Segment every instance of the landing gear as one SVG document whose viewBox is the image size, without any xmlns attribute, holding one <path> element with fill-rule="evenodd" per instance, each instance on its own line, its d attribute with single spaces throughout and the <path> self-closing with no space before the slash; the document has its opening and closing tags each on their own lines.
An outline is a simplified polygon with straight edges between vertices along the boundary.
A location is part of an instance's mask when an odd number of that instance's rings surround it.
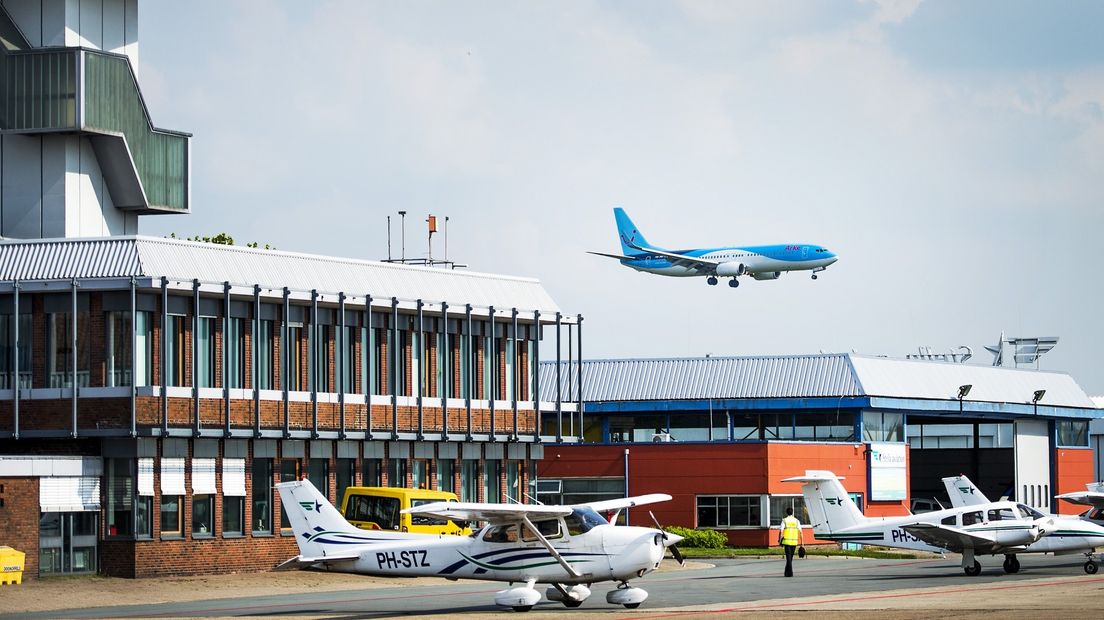
<svg viewBox="0 0 1104 620">
<path fill-rule="evenodd" d="M 815 280 L 817 279 L 817 275 L 816 274 L 812 274 L 811 277 L 811 279 Z"/>
<path fill-rule="evenodd" d="M 711 276 L 707 278 L 707 284 L 711 286 L 714 286 L 718 284 L 718 280 L 715 276 Z"/>
<path fill-rule="evenodd" d="M 980 562 L 974 561 L 972 565 L 964 566 L 964 571 L 967 576 L 978 576 L 981 571 L 981 567 Z"/>
<path fill-rule="evenodd" d="M 1083 567 L 1086 573 L 1092 575 L 1097 573 L 1098 567 L 1096 563 L 1091 559 L 1085 563 Z"/>
<path fill-rule="evenodd" d="M 525 585 L 496 592 L 495 597 L 495 603 L 502 607 L 510 607 L 516 612 L 526 612 L 531 610 L 541 599 L 541 594 L 533 588 L 535 580 L 530 578 Z"/>
<path fill-rule="evenodd" d="M 739 286 L 739 281 L 734 276 L 729 282 L 729 286 L 733 288 L 735 288 Z"/>
<path fill-rule="evenodd" d="M 618 588 L 607 593 L 606 598 L 607 602 L 611 604 L 619 604 L 629 609 L 635 609 L 647 599 L 648 594 L 645 590 L 635 587 L 631 587 L 626 583 L 622 582 Z"/>
<path fill-rule="evenodd" d="M 1009 574 L 1017 573 L 1020 569 L 1020 563 L 1014 554 L 1006 555 L 1006 557 L 1003 566 L 1004 571 Z"/>
<path fill-rule="evenodd" d="M 546 589 L 545 595 L 548 600 L 561 602 L 566 608 L 578 608 L 591 594 L 590 590 L 586 585 L 578 584 L 566 588 L 559 584 L 553 584 Z"/>
<path fill-rule="evenodd" d="M 817 273 L 826 270 L 826 267 L 818 267 L 812 270 L 811 279 L 816 280 L 818 276 L 817 277 Z"/>
<path fill-rule="evenodd" d="M 971 576 L 976 576 L 980 574 L 981 570 L 981 564 L 975 560 L 974 548 L 965 548 L 962 553 L 962 566 L 966 575 Z"/>
</svg>

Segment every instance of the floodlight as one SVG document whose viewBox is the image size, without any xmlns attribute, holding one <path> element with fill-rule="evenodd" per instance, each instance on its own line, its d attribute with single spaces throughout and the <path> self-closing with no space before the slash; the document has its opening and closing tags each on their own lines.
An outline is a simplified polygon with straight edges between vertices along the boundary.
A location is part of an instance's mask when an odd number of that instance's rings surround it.
<svg viewBox="0 0 1104 620">
<path fill-rule="evenodd" d="M 967 396 L 970 392 L 972 388 L 972 384 L 966 384 L 959 387 L 957 399 L 961 400 Z"/>
</svg>

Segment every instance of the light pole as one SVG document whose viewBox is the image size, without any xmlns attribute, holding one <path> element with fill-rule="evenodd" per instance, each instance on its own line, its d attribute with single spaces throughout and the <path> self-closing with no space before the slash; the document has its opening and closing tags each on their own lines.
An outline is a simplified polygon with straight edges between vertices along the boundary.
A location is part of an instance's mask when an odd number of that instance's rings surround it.
<svg viewBox="0 0 1104 620">
<path fill-rule="evenodd" d="M 960 404 L 960 417 L 963 412 L 963 400 L 970 392 L 972 388 L 972 384 L 960 385 L 958 393 L 957 398 Z"/>
<path fill-rule="evenodd" d="M 1038 402 L 1045 396 L 1046 390 L 1037 390 L 1033 392 L 1032 402 L 1034 410 L 1034 415 L 1037 416 L 1037 410 Z"/>
<path fill-rule="evenodd" d="M 407 211 L 403 210 L 399 210 L 398 213 L 401 217 L 401 260 L 405 265 L 405 216 Z"/>
</svg>

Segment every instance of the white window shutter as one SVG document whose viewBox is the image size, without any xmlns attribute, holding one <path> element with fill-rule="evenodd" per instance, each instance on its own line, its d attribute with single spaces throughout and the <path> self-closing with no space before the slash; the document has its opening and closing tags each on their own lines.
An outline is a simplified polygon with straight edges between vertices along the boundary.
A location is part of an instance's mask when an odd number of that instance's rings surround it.
<svg viewBox="0 0 1104 620">
<path fill-rule="evenodd" d="M 85 477 L 45 477 L 40 479 L 40 512 L 74 512 L 100 510 L 100 480 L 98 476 L 87 476 Z"/>
<path fill-rule="evenodd" d="M 215 472 L 216 468 L 216 460 L 212 458 L 196 458 L 192 460 L 192 494 L 199 495 L 213 494 L 217 493 Z"/>
<path fill-rule="evenodd" d="M 185 495 L 185 458 L 161 458 L 161 493 L 164 495 Z"/>
<path fill-rule="evenodd" d="M 223 458 L 223 496 L 243 497 L 246 495 L 245 484 L 245 459 L 241 458 Z"/>
<path fill-rule="evenodd" d="M 141 496 L 154 496 L 154 458 L 138 458 L 138 494 Z"/>
</svg>

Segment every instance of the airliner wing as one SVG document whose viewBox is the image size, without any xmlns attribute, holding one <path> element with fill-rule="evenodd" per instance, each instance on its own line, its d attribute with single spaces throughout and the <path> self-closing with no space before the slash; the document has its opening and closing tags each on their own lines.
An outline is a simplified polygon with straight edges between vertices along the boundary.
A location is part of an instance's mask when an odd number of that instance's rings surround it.
<svg viewBox="0 0 1104 620">
<path fill-rule="evenodd" d="M 996 539 L 976 532 L 971 532 L 955 527 L 926 523 L 916 523 L 902 526 L 904 530 L 923 541 L 934 546 L 940 547 L 957 552 L 965 548 L 984 549 L 996 546 Z"/>
<path fill-rule="evenodd" d="M 647 248 L 632 246 L 650 254 L 663 257 L 667 259 L 674 265 L 694 270 L 703 275 L 712 275 L 716 273 L 716 269 L 720 262 L 665 251 L 654 248 Z"/>
<path fill-rule="evenodd" d="M 550 520 L 560 516 L 572 514 L 572 507 L 517 504 L 476 503 L 466 502 L 435 502 L 401 510 L 405 514 L 411 514 L 455 520 L 474 521 L 485 521 L 493 524 L 518 522 L 526 517 L 532 521 Z"/>
<path fill-rule="evenodd" d="M 592 251 L 587 251 L 587 253 L 600 256 L 621 260 L 632 260 L 634 257 L 618 255 Z"/>
<path fill-rule="evenodd" d="M 634 507 L 640 505 L 662 502 L 672 500 L 671 496 L 667 494 L 649 494 L 647 495 L 592 502 L 585 505 L 597 512 L 602 512 Z"/>
<path fill-rule="evenodd" d="M 1083 491 L 1058 495 L 1055 497 L 1077 504 L 1092 506 L 1098 508 L 1104 508 L 1104 492 Z"/>
</svg>

